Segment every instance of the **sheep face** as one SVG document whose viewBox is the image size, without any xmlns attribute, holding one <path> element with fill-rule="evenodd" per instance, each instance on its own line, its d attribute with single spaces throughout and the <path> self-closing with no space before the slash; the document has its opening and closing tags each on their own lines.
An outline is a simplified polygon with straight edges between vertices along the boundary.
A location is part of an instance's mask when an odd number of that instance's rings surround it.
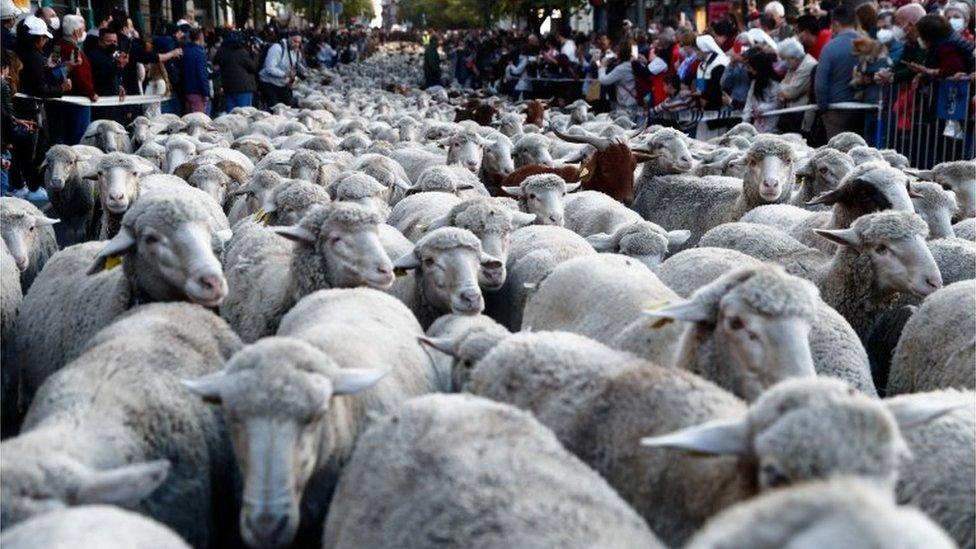
<svg viewBox="0 0 976 549">
<path fill-rule="evenodd" d="M 525 212 L 536 215 L 536 224 L 547 225 L 564 226 L 564 205 L 567 193 L 579 188 L 580 184 L 566 184 L 562 178 L 553 174 L 541 174 L 527 177 L 519 187 L 503 187 L 504 191 L 510 195 L 518 198 Z"/>
<path fill-rule="evenodd" d="M 591 244 L 597 252 L 617 253 L 629 256 L 639 261 L 649 268 L 653 269 L 662 262 L 670 247 L 678 246 L 686 241 L 690 236 L 690 231 L 684 230 L 667 231 L 653 223 L 644 221 L 621 225 L 613 234 L 599 233 L 586 237 L 587 242 Z"/>
<path fill-rule="evenodd" d="M 510 142 L 505 139 L 496 139 L 488 143 L 484 150 L 482 164 L 482 168 L 486 173 L 503 177 L 507 176 L 514 171 L 515 167 L 512 157 L 512 147 Z"/>
<path fill-rule="evenodd" d="M 699 341 L 712 332 L 714 349 L 721 363 L 731 363 L 720 371 L 708 372 L 706 376 L 745 399 L 754 400 L 769 387 L 784 379 L 816 376 L 808 339 L 810 328 L 816 314 L 819 293 L 811 283 L 789 275 L 777 267 L 735 270 L 698 290 L 689 301 L 647 313 L 650 317 L 696 323 L 686 335 L 688 346 L 681 353 L 696 352 Z"/>
<path fill-rule="evenodd" d="M 758 182 L 759 197 L 767 202 L 777 202 L 791 187 L 793 175 L 793 164 L 791 159 L 785 159 L 777 155 L 765 155 L 759 158 L 754 158 L 747 155 L 747 162 L 744 180 Z"/>
<path fill-rule="evenodd" d="M 156 300 L 188 300 L 206 307 L 216 307 L 224 300 L 228 288 L 218 256 L 223 246 L 223 235 L 218 235 L 211 227 L 207 212 L 197 204 L 186 201 L 175 201 L 168 205 L 163 201 L 172 201 L 172 196 L 158 199 L 148 198 L 137 203 L 134 210 L 128 211 L 119 231 L 96 256 L 88 274 L 100 273 L 109 257 L 125 255 L 124 268 L 128 276 L 133 277 L 136 285 Z M 181 221 L 163 224 L 155 212 L 145 212 L 154 207 Z"/>
<path fill-rule="evenodd" d="M 104 209 L 113 214 L 124 214 L 138 193 L 138 186 L 140 178 L 149 171 L 148 168 L 132 162 L 119 165 L 105 162 L 99 164 L 97 174 L 99 195 L 101 203 Z"/>
<path fill-rule="evenodd" d="M 537 164 L 549 167 L 553 167 L 554 163 L 549 147 L 549 141 L 543 136 L 536 134 L 528 134 L 519 139 L 514 149 L 514 162 L 516 168 L 531 164 Z"/>
<path fill-rule="evenodd" d="M 813 176 L 816 187 L 815 195 L 831 190 L 836 189 L 845 176 L 854 168 L 854 161 L 847 156 L 839 153 L 835 155 L 828 155 L 820 161 L 815 163 Z"/>
<path fill-rule="evenodd" d="M 522 118 L 519 114 L 513 113 L 509 113 L 502 116 L 497 127 L 498 131 L 509 138 L 515 138 L 523 134 L 522 125 Z"/>
<path fill-rule="evenodd" d="M 634 151 L 646 153 L 651 155 L 650 161 L 657 171 L 668 173 L 688 173 L 694 166 L 694 161 L 690 150 L 684 138 L 679 132 L 666 129 L 661 130 L 648 141 L 646 148 L 641 149 L 635 148 Z"/>
<path fill-rule="evenodd" d="M 428 304 L 435 310 L 465 315 L 478 315 L 484 308 L 484 301 L 479 284 L 481 269 L 501 270 L 501 261 L 482 252 L 479 241 L 469 231 L 453 228 L 442 228 L 429 233 L 418 242 L 413 251 L 398 259 L 394 264 L 395 268 L 406 270 L 417 269 L 416 274 L 421 293 Z"/>
<path fill-rule="evenodd" d="M 176 168 L 185 163 L 195 152 L 195 148 L 188 140 L 182 139 L 168 141 L 166 148 L 165 166 L 164 167 L 166 172 L 171 174 L 175 172 Z"/>
<path fill-rule="evenodd" d="M 921 216 L 904 212 L 882 212 L 864 216 L 858 219 L 851 228 L 838 230 L 814 230 L 821 236 L 866 257 L 872 266 L 877 286 L 883 291 L 908 293 L 920 297 L 925 297 L 943 286 L 941 273 L 924 239 L 928 229 Z"/>
<path fill-rule="evenodd" d="M 911 197 L 916 212 L 926 223 L 929 229 L 928 240 L 955 236 L 952 224 L 952 218 L 956 214 L 958 206 L 955 193 L 944 189 L 937 184 L 925 182 L 916 182 L 913 186 L 913 190 L 917 196 Z"/>
<path fill-rule="evenodd" d="M 912 193 L 907 176 L 901 172 L 881 163 L 868 163 L 852 168 L 835 189 L 822 194 L 811 200 L 808 204 L 842 205 L 852 213 L 852 217 L 856 218 L 869 213 L 885 210 L 896 210 L 913 213 L 914 209 L 911 199 Z"/>
<path fill-rule="evenodd" d="M 923 179 L 935 181 L 946 189 L 955 192 L 960 212 L 962 218 L 976 217 L 976 164 L 972 161 L 955 161 L 941 164 L 930 170 L 919 172 L 918 176 Z"/>
<path fill-rule="evenodd" d="M 4 459 L 0 484 L 0 528 L 4 529 L 35 516 L 70 506 L 102 504 L 132 506 L 151 494 L 167 477 L 170 467 L 168 460 L 162 460 L 97 470 L 91 468 L 62 453 L 38 452 L 25 440 L 14 439 L 4 442 Z M 71 438 L 63 433 L 58 433 L 58 438 Z"/>
<path fill-rule="evenodd" d="M 907 448 L 900 432 L 930 422 L 955 409 L 956 404 L 933 401 L 925 402 L 885 402 L 870 398 L 838 380 L 826 378 L 810 378 L 784 381 L 772 388 L 753 404 L 745 418 L 718 420 L 665 435 L 642 439 L 642 445 L 657 448 L 671 448 L 712 455 L 737 455 L 743 458 L 743 465 L 753 470 L 756 482 L 761 490 L 793 484 L 809 480 L 851 475 L 877 482 L 886 490 L 893 490 L 899 462 L 907 456 Z"/>
<path fill-rule="evenodd" d="M 480 169 L 484 154 L 485 140 L 472 131 L 462 131 L 451 137 L 448 142 L 447 164 L 458 164 L 464 167 L 473 173 L 477 173 Z"/>
<path fill-rule="evenodd" d="M 197 169 L 189 179 L 189 184 L 205 192 L 213 198 L 219 205 L 223 205 L 226 200 L 228 188 L 230 180 L 222 171 L 213 166 L 204 166 Z"/>
<path fill-rule="evenodd" d="M 331 449 L 323 432 L 327 429 L 334 396 L 354 394 L 375 384 L 386 373 L 380 370 L 342 369 L 328 356 L 306 343 L 292 338 L 270 337 L 244 348 L 232 357 L 225 370 L 196 380 L 183 380 L 184 385 L 208 403 L 220 405 L 226 413 L 238 465 L 244 476 L 243 501 L 240 517 L 240 532 L 249 547 L 285 547 L 290 545 L 296 533 L 301 519 L 300 504 L 305 487 L 318 466 L 329 459 Z M 265 387 L 266 391 L 255 392 L 253 387 Z"/>
<path fill-rule="evenodd" d="M 35 247 L 40 227 L 52 225 L 60 220 L 48 218 L 42 215 L 33 215 L 27 212 L 19 211 L 9 208 L 5 202 L 0 201 L 0 234 L 18 269 L 23 273 L 29 266 L 31 252 Z"/>
<path fill-rule="evenodd" d="M 64 189 L 67 182 L 80 177 L 79 162 L 84 162 L 71 148 L 65 145 L 55 145 L 49 149 L 41 166 L 44 171 L 44 185 L 48 192 L 58 192 Z"/>
<path fill-rule="evenodd" d="M 102 120 L 92 123 L 97 125 L 95 131 L 91 137 L 94 141 L 94 145 L 106 153 L 117 152 L 129 153 L 131 149 L 131 143 L 128 135 L 124 127 L 115 122 Z M 89 133 L 93 130 L 90 126 L 85 136 L 89 138 Z"/>
</svg>

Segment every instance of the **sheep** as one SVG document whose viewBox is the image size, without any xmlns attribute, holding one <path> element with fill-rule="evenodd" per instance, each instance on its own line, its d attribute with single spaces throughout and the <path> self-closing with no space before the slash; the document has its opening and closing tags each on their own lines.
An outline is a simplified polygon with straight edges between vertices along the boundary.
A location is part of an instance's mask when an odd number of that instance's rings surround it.
<svg viewBox="0 0 976 549">
<path fill-rule="evenodd" d="M 726 148 L 722 147 L 706 153 L 697 159 L 701 162 L 691 171 L 696 176 L 719 175 L 741 178 L 745 175 L 744 151 L 733 147 Z"/>
<path fill-rule="evenodd" d="M 735 505 L 712 519 L 686 545 L 686 549 L 711 549 L 745 547 L 885 547 L 949 549 L 956 546 L 944 531 L 915 508 L 895 506 L 888 494 L 869 483 L 852 477 L 810 483 L 775 491 L 752 500 Z"/>
<path fill-rule="evenodd" d="M 136 157 L 123 153 L 107 153 L 82 176 L 88 179 L 97 179 L 97 186 L 99 202 L 97 206 L 102 212 L 97 219 L 93 216 L 91 225 L 88 229 L 88 239 L 101 239 L 113 237 L 117 232 L 123 215 L 139 195 L 139 183 L 142 177 L 154 172 L 154 168 Z"/>
<path fill-rule="evenodd" d="M 816 303 L 816 319 L 812 322 L 808 341 L 813 359 L 814 367 L 819 375 L 841 379 L 864 394 L 871 396 L 877 395 L 867 354 L 858 335 L 847 321 L 828 304 L 818 299 Z M 758 260 L 735 250 L 705 247 L 683 251 L 664 262 L 656 271 L 661 281 L 682 297 L 688 299 L 696 291 L 738 269 L 750 269 L 761 270 L 766 267 Z M 636 322 L 630 331 L 621 333 L 613 344 L 618 347 L 633 352 L 650 360 L 660 360 L 653 352 L 658 347 L 645 345 L 644 341 L 655 342 L 659 340 L 653 333 L 642 336 L 638 330 L 647 330 Z"/>
<path fill-rule="evenodd" d="M 554 226 L 530 225 L 513 231 L 505 267 L 506 277 L 505 282 L 500 291 L 489 293 L 486 305 L 487 314 L 512 331 L 518 331 L 522 324 L 523 311 L 528 298 L 540 282 L 560 263 L 568 259 L 582 255 L 592 255 L 596 253 L 586 240 L 569 230 Z"/>
<path fill-rule="evenodd" d="M 217 307 L 227 294 L 227 284 L 215 252 L 222 247 L 222 237 L 213 226 L 210 213 L 194 199 L 177 194 L 151 193 L 132 205 L 123 217 L 120 231 L 109 242 L 94 242 L 72 246 L 53 255 L 23 300 L 12 344 L 19 355 L 24 399 L 28 402 L 42 382 L 65 363 L 75 358 L 92 335 L 136 304 L 158 301 L 191 301 L 207 307 Z M 114 268 L 121 258 L 122 268 Z"/>
<path fill-rule="evenodd" d="M 61 245 L 70 245 L 84 240 L 86 228 L 90 223 L 95 201 L 95 195 L 90 182 L 83 179 L 83 174 L 88 173 L 90 165 L 97 163 L 103 154 L 99 149 L 85 145 L 54 145 L 46 152 L 44 160 L 39 167 L 44 172 L 44 186 L 51 204 L 51 214 L 61 220 L 61 225 L 56 229 Z"/>
<path fill-rule="evenodd" d="M 448 146 L 446 162 L 448 165 L 455 164 L 460 165 L 476 175 L 480 170 L 482 162 L 484 151 L 488 141 L 482 137 L 474 130 L 464 129 L 457 132 L 448 139 L 445 144 Z"/>
<path fill-rule="evenodd" d="M 20 434 L 0 444 L 6 459 L 0 465 L 4 527 L 59 506 L 106 503 L 140 505 L 140 511 L 174 529 L 197 548 L 216 543 L 231 524 L 225 515 L 236 506 L 230 440 L 221 416 L 181 388 L 180 379 L 215 373 L 241 346 L 240 340 L 225 322 L 198 305 L 182 303 L 157 303 L 138 307 L 97 333 L 77 358 L 45 381 L 30 408 Z"/>
<path fill-rule="evenodd" d="M 847 151 L 848 156 L 852 159 L 855 166 L 870 162 L 882 162 L 887 163 L 879 150 L 869 146 L 856 146 Z"/>
<path fill-rule="evenodd" d="M 292 179 L 298 179 L 325 186 L 332 179 L 339 174 L 334 165 L 330 167 L 319 154 L 314 151 L 303 149 L 299 149 L 290 157 L 291 169 L 289 175 Z"/>
<path fill-rule="evenodd" d="M 892 149 L 882 149 L 880 152 L 883 160 L 893 167 L 900 170 L 904 170 L 910 167 L 910 161 L 906 156 Z"/>
<path fill-rule="evenodd" d="M 189 545 L 175 533 L 155 521 L 134 513 L 113 506 L 89 505 L 76 508 L 53 511 L 6 530 L 0 536 L 0 543 L 11 549 L 27 549 L 35 547 L 61 547 L 78 546 L 81 542 L 86 546 L 108 549 L 190 549 Z"/>
<path fill-rule="evenodd" d="M 900 395 L 886 400 L 889 406 L 921 409 L 927 407 L 937 410 L 941 407 L 952 407 L 951 411 L 917 427 L 904 430 L 903 435 L 913 456 L 899 467 L 899 478 L 896 493 L 898 503 L 915 506 L 944 528 L 960 547 L 973 547 L 976 542 L 976 495 L 971 488 L 976 481 L 976 395 L 972 390 L 962 391 L 952 389 Z"/>
<path fill-rule="evenodd" d="M 387 222 L 398 230 L 411 241 L 416 242 L 427 232 L 432 222 L 449 214 L 450 210 L 462 202 L 459 198 L 453 194 L 437 192 L 421 192 L 406 197 L 398 202 L 389 215 Z"/>
<path fill-rule="evenodd" d="M 381 244 L 377 227 L 382 221 L 376 214 L 357 204 L 337 203 L 312 208 L 292 226 L 279 226 L 268 229 L 262 226 L 241 226 L 228 245 L 224 263 L 228 282 L 228 298 L 221 304 L 220 312 L 245 342 L 252 342 L 261 337 L 273 334 L 285 313 L 304 296 L 317 290 L 333 287 L 353 287 L 362 285 L 382 290 L 389 288 L 394 279 L 393 266 Z M 290 246 L 279 237 L 293 241 Z"/>
<path fill-rule="evenodd" d="M 15 261 L 9 252 L 5 243 L 0 246 L 0 339 L 5 343 L 10 341 L 18 311 L 23 297 L 23 293 L 20 280 L 20 271 L 16 266 Z M 11 400 L 12 396 L 6 390 L 7 368 L 4 368 L 4 389 L 2 393 L 5 399 Z"/>
<path fill-rule="evenodd" d="M 328 187 L 329 196 L 333 201 L 342 202 L 354 202 L 372 210 L 385 220 L 390 216 L 391 208 L 386 198 L 387 194 L 387 188 L 381 184 L 374 178 L 364 173 L 355 171 L 343 173 L 333 184 Z"/>
<path fill-rule="evenodd" d="M 363 152 L 370 147 L 373 142 L 364 132 L 354 131 L 344 136 L 337 145 L 338 150 L 346 151 L 358 156 L 362 155 Z"/>
<path fill-rule="evenodd" d="M 645 221 L 635 212 L 603 193 L 595 191 L 582 191 L 576 193 L 567 200 L 565 209 L 566 227 L 584 237 L 599 252 L 607 252 L 620 253 L 634 258 L 652 268 L 663 260 L 669 249 L 681 245 L 691 235 L 687 230 L 666 231 L 656 224 Z"/>
<path fill-rule="evenodd" d="M 541 165 L 549 167 L 554 167 L 554 161 L 550 151 L 551 142 L 548 138 L 540 134 L 536 134 L 528 133 L 521 136 L 514 142 L 513 155 L 515 169 L 529 165 Z"/>
<path fill-rule="evenodd" d="M 187 180 L 190 185 L 205 192 L 211 196 L 222 208 L 226 202 L 231 180 L 228 176 L 215 165 L 208 165 L 197 168 Z"/>
<path fill-rule="evenodd" d="M 817 197 L 836 188 L 847 174 L 854 168 L 855 164 L 851 157 L 844 153 L 832 148 L 823 148 L 818 150 L 806 160 L 804 164 L 797 169 L 797 176 L 803 176 L 803 182 L 793 196 L 790 203 L 796 206 L 817 210 L 827 209 L 825 205 L 807 205 Z"/>
<path fill-rule="evenodd" d="M 157 170 L 162 170 L 165 163 L 166 149 L 164 145 L 156 142 L 146 142 L 133 152 L 135 155 L 145 159 Z"/>
<path fill-rule="evenodd" d="M 867 143 L 863 137 L 858 134 L 851 132 L 842 132 L 829 139 L 825 147 L 834 149 L 844 153 L 847 153 L 854 148 L 860 146 L 867 146 Z"/>
<path fill-rule="evenodd" d="M 952 219 L 957 210 L 957 204 L 954 192 L 945 190 L 938 184 L 926 182 L 914 182 L 912 186 L 912 203 L 915 211 L 925 221 L 929 228 L 928 239 L 937 239 L 955 236 L 953 230 Z"/>
<path fill-rule="evenodd" d="M 320 186 L 300 180 L 288 180 L 270 190 L 266 195 L 261 207 L 263 222 L 270 225 L 295 225 L 313 206 L 331 203 L 328 192 Z"/>
<path fill-rule="evenodd" d="M 20 274 L 20 281 L 23 291 L 27 291 L 46 263 L 58 250 L 55 233 L 52 226 L 60 221 L 46 216 L 36 207 L 28 201 L 13 197 L 0 197 L 0 235 L 8 252 Z"/>
<path fill-rule="evenodd" d="M 466 395 L 432 395 L 411 400 L 390 417 L 383 418 L 363 434 L 337 488 L 333 508 L 327 519 L 323 546 L 339 548 L 375 547 L 380 548 L 429 546 L 435 539 L 447 547 L 543 547 L 664 548 L 644 522 L 602 479 L 565 450 L 550 431 L 526 413 L 506 405 Z"/>
<path fill-rule="evenodd" d="M 411 186 L 416 183 L 422 173 L 430 167 L 434 166 L 447 164 L 447 158 L 445 153 L 441 151 L 434 151 L 416 146 L 408 146 L 395 149 L 389 153 L 389 157 L 395 160 L 402 168 Z"/>
<path fill-rule="evenodd" d="M 260 171 L 265 170 L 272 171 L 282 177 L 289 177 L 291 170 L 291 165 L 290 160 L 296 151 L 279 149 L 280 150 L 273 150 L 261 159 L 255 166 L 255 171 Z"/>
<path fill-rule="evenodd" d="M 499 188 L 502 180 L 515 170 L 513 158 L 513 143 L 508 137 L 493 130 L 483 150 L 482 163 L 478 172 L 478 179 L 488 187 Z"/>
<path fill-rule="evenodd" d="M 976 218 L 970 218 L 972 217 L 961 220 L 953 225 L 953 231 L 956 237 L 971 241 L 976 241 Z"/>
<path fill-rule="evenodd" d="M 794 152 L 788 144 L 774 136 L 762 136 L 755 140 L 746 154 L 746 177 L 740 182 L 733 179 L 711 180 L 689 176 L 657 175 L 647 162 L 641 176 L 633 208 L 645 219 L 658 224 L 668 230 L 687 229 L 692 233 L 684 246 L 694 246 L 707 230 L 722 223 L 737 220 L 750 210 L 763 204 L 787 202 L 791 196 L 794 173 Z M 666 153 L 668 145 L 656 153 L 662 158 L 674 158 Z"/>
<path fill-rule="evenodd" d="M 925 299 L 918 311 L 914 313 L 905 325 L 895 350 L 887 386 L 887 395 L 894 395 L 927 391 L 945 388 L 976 388 L 976 382 L 972 366 L 976 343 L 972 333 L 972 327 L 976 321 L 976 308 L 971 298 L 976 290 L 976 281 L 969 280 L 954 283 L 935 292 Z"/>
<path fill-rule="evenodd" d="M 438 376 L 438 389 L 443 392 L 458 392 L 462 390 L 467 381 L 467 375 L 472 367 L 499 341 L 511 334 L 508 330 L 489 317 L 482 315 L 470 316 L 451 313 L 438 318 L 426 331 L 420 341 L 430 349 L 432 365 Z"/>
<path fill-rule="evenodd" d="M 233 226 L 243 219 L 250 216 L 258 211 L 268 199 L 272 190 L 288 180 L 271 170 L 260 170 L 255 172 L 247 182 L 239 187 L 232 193 L 235 197 L 230 206 L 228 216 L 229 223 Z"/>
<path fill-rule="evenodd" d="M 933 181 L 954 192 L 958 203 L 960 218 L 969 218 L 976 217 L 976 174 L 976 160 L 960 160 L 941 163 L 930 170 L 909 170 L 910 173 L 923 180 Z"/>
<path fill-rule="evenodd" d="M 475 175 L 466 169 L 457 165 L 436 165 L 424 170 L 413 186 L 405 188 L 401 187 L 395 189 L 389 205 L 394 206 L 406 196 L 421 192 L 441 192 L 453 194 L 461 198 L 480 195 L 488 196 L 488 192 Z"/>
<path fill-rule="evenodd" d="M 81 139 L 80 144 L 95 147 L 107 153 L 114 152 L 129 153 L 132 149 L 132 145 L 128 134 L 124 127 L 118 122 L 111 120 L 97 120 L 90 123 Z"/>
<path fill-rule="evenodd" d="M 341 469 L 347 461 L 369 414 L 391 414 L 404 400 L 433 391 L 435 379 L 426 356 L 416 339 L 424 332 L 405 305 L 375 289 L 324 289 L 304 297 L 282 320 L 276 336 L 259 340 L 234 355 L 222 372 L 183 382 L 191 391 L 225 409 L 244 482 L 240 523 L 243 540 L 251 547 L 296 545 L 302 547 L 318 545 L 329 502 Z M 255 391 L 253 387 L 267 387 L 270 391 Z"/>
<path fill-rule="evenodd" d="M 438 317 L 447 312 L 470 315 L 480 314 L 484 309 L 485 303 L 479 284 L 482 270 L 501 272 L 502 262 L 482 251 L 479 238 L 467 230 L 454 227 L 444 227 L 429 232 L 418 240 L 411 252 L 394 260 L 394 268 L 403 271 L 416 271 L 395 281 L 389 292 L 407 305 L 425 329 Z"/>
<path fill-rule="evenodd" d="M 361 171 L 373 177 L 388 189 L 388 193 L 386 197 L 388 201 L 394 196 L 395 189 L 399 187 L 408 188 L 412 186 L 402 166 L 395 160 L 379 154 L 370 153 L 360 155 L 346 168 L 351 171 Z"/>
<path fill-rule="evenodd" d="M 250 134 L 239 137 L 231 144 L 231 148 L 245 154 L 253 163 L 257 164 L 274 149 L 268 137 L 257 134 Z"/>
<path fill-rule="evenodd" d="M 976 242 L 955 237 L 946 237 L 926 242 L 942 276 L 944 284 L 949 284 L 964 280 L 976 279 Z"/>
<path fill-rule="evenodd" d="M 568 184 L 560 176 L 553 174 L 540 174 L 527 177 L 518 187 L 506 186 L 502 188 L 507 194 L 518 199 L 521 210 L 527 213 L 536 215 L 536 224 L 562 226 L 564 222 L 564 207 L 566 194 L 574 191 L 580 187 L 579 183 Z"/>
</svg>

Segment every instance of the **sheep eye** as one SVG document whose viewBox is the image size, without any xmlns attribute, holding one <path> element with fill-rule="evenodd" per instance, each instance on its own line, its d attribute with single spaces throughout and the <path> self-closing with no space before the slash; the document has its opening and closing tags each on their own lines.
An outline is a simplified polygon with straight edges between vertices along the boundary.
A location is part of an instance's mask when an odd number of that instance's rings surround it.
<svg viewBox="0 0 976 549">
<path fill-rule="evenodd" d="M 529 196 L 530 199 L 536 199 L 537 197 L 537 195 L 533 193 L 530 193 Z"/>
<path fill-rule="evenodd" d="M 28 230 L 30 231 L 28 232 L 35 232 L 36 228 L 35 226 L 30 226 Z"/>
<path fill-rule="evenodd" d="M 883 244 L 880 244 L 882 245 L 878 245 L 875 249 L 875 252 L 880 255 L 886 255 L 888 251 L 888 247 Z"/>
<path fill-rule="evenodd" d="M 337 244 L 341 241 L 341 237 L 337 236 L 332 236 L 330 239 L 330 243 L 333 245 Z"/>
<path fill-rule="evenodd" d="M 428 268 L 433 266 L 435 262 L 432 258 L 424 258 L 423 261 L 423 265 Z"/>
<path fill-rule="evenodd" d="M 762 468 L 762 472 L 765 477 L 769 487 L 778 487 L 787 485 L 790 483 L 788 478 L 779 471 L 776 467 L 769 465 L 764 465 Z"/>
<path fill-rule="evenodd" d="M 150 245 L 155 244 L 159 242 L 159 238 L 157 236 L 153 235 L 147 235 L 145 238 L 145 243 Z"/>
<path fill-rule="evenodd" d="M 737 317 L 730 317 L 728 320 L 729 329 L 734 330 L 738 330 L 743 329 L 745 325 L 741 318 Z"/>
</svg>

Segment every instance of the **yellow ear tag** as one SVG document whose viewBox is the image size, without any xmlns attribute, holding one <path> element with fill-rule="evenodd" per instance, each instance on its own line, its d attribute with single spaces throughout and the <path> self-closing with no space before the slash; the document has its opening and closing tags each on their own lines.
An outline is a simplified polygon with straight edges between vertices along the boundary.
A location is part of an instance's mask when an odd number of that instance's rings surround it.
<svg viewBox="0 0 976 549">
<path fill-rule="evenodd" d="M 259 223 L 266 225 L 268 220 L 269 215 L 265 212 L 263 208 L 259 208 L 254 215 L 254 220 Z"/>
<path fill-rule="evenodd" d="M 122 256 L 118 255 L 112 255 L 114 256 L 109 256 L 105 259 L 104 264 L 103 270 L 107 271 L 115 268 L 122 264 Z"/>
<path fill-rule="evenodd" d="M 643 310 L 648 311 L 655 311 L 661 309 L 670 304 L 670 300 L 659 300 L 651 303 Z M 673 322 L 673 319 L 661 318 L 656 320 L 649 326 L 653 329 L 659 329 Z"/>
<path fill-rule="evenodd" d="M 422 232 L 426 232 L 429 226 L 428 224 L 420 223 L 419 222 L 416 226 L 417 229 Z"/>
<path fill-rule="evenodd" d="M 580 172 L 579 176 L 579 180 L 580 182 L 584 182 L 588 179 L 590 175 L 590 171 L 587 167 L 583 167 Z"/>
<path fill-rule="evenodd" d="M 400 278 L 406 276 L 410 272 L 406 269 L 400 268 L 395 268 L 394 270 L 394 274 L 396 278 Z"/>
</svg>

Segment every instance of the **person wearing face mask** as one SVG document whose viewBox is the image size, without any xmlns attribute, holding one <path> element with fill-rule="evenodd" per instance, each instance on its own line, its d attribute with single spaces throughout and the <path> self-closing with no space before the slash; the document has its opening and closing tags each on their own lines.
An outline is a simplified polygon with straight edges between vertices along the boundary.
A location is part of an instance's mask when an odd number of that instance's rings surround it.
<svg viewBox="0 0 976 549">
<path fill-rule="evenodd" d="M 118 36 L 114 28 L 110 26 L 100 30 L 98 43 L 89 53 L 95 90 L 98 95 L 104 97 L 119 96 L 122 100 L 126 94 L 121 79 L 122 70 L 128 62 L 127 54 L 118 50 Z M 92 110 L 93 119 L 107 119 L 120 121 L 122 111 L 117 107 L 99 107 Z"/>
<path fill-rule="evenodd" d="M 936 78 L 947 78 L 968 75 L 974 71 L 974 57 L 971 46 L 967 43 L 954 31 L 945 17 L 937 14 L 930 14 L 921 18 L 916 25 L 918 36 L 918 44 L 927 51 L 924 65 L 913 63 L 908 65 L 911 70 L 921 75 Z"/>
<path fill-rule="evenodd" d="M 801 43 L 795 37 L 779 42 L 778 51 L 779 58 L 787 65 L 787 70 L 780 84 L 778 96 L 784 107 L 796 107 L 810 104 L 810 91 L 813 81 L 813 73 L 817 66 L 817 60 L 805 52 Z M 811 131 L 815 116 L 815 111 L 810 110 L 803 113 L 793 113 L 781 115 L 777 128 L 780 133 L 800 133 L 806 136 Z"/>
<path fill-rule="evenodd" d="M 925 62 L 925 51 L 917 43 L 918 36 L 915 25 L 925 14 L 925 10 L 921 5 L 912 3 L 901 7 L 895 12 L 894 23 L 891 29 L 894 40 L 902 44 L 901 51 L 898 59 L 893 59 L 893 66 L 891 70 L 882 70 L 875 74 L 875 81 L 881 84 L 900 83 L 908 81 L 915 77 L 915 73 L 908 66 L 913 63 L 918 64 Z"/>
<path fill-rule="evenodd" d="M 973 26 L 971 16 L 972 10 L 969 4 L 962 2 L 950 2 L 946 7 L 943 14 L 948 20 L 951 28 L 964 40 L 972 46 L 974 42 L 974 35 L 972 31 Z"/>
<path fill-rule="evenodd" d="M 81 47 L 86 35 L 85 22 L 84 17 L 69 14 L 64 17 L 62 38 L 57 45 L 62 59 L 68 68 L 68 76 L 73 82 L 71 94 L 86 97 L 94 103 L 98 101 L 98 95 L 94 87 L 91 63 Z M 73 145 L 79 143 L 91 119 L 91 107 L 66 103 L 55 103 L 50 105 L 58 110 L 57 119 L 64 123 L 56 125 L 60 130 L 59 136 L 52 135 L 52 142 Z"/>
<path fill-rule="evenodd" d="M 259 77 L 261 92 L 265 105 L 269 108 L 279 103 L 293 105 L 292 87 L 297 83 L 298 76 L 304 76 L 306 70 L 302 54 L 302 34 L 296 30 L 289 32 L 286 38 L 277 42 L 268 49 L 263 65 L 259 73 Z"/>
</svg>

